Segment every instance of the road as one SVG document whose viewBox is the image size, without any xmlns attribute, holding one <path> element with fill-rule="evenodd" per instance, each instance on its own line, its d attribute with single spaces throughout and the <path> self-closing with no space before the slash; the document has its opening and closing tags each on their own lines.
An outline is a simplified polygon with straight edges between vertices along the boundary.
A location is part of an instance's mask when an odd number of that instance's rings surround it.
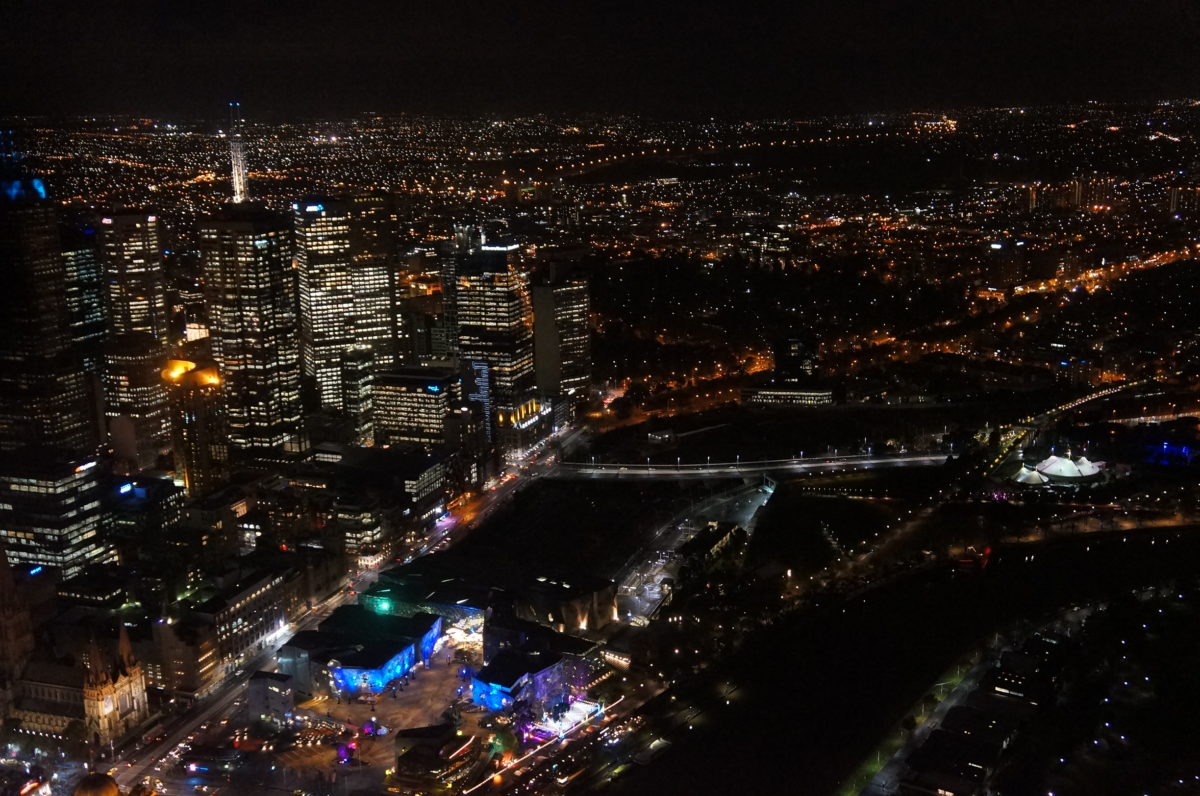
<svg viewBox="0 0 1200 796">
<path fill-rule="evenodd" d="M 340 589 L 307 612 L 272 644 L 226 679 L 211 696 L 207 697 L 181 719 L 170 725 L 166 736 L 162 741 L 134 752 L 131 757 L 126 757 L 129 767 L 122 767 L 116 777 L 122 788 L 129 788 L 147 776 L 162 777 L 165 772 L 155 770 L 155 764 L 207 722 L 230 717 L 236 713 L 234 704 L 243 693 L 243 687 L 255 671 L 275 669 L 274 656 L 278 649 L 293 633 L 314 628 L 337 608 L 351 600 L 350 590 L 360 593 L 377 575 L 373 572 L 364 572 L 351 582 L 349 589 Z"/>
</svg>

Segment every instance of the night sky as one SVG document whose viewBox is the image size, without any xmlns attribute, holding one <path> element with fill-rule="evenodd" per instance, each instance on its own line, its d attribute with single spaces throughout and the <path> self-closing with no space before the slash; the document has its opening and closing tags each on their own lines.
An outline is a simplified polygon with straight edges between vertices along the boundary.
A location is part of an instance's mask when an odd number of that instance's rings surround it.
<svg viewBox="0 0 1200 796">
<path fill-rule="evenodd" d="M 489 113 L 625 111 L 665 115 L 800 116 L 814 113 L 985 104 L 1034 103 L 1089 99 L 1150 99 L 1200 95 L 1200 6 L 1190 0 L 923 0 L 743 2 L 586 2 L 582 0 L 354 0 L 242 2 L 5 0 L 1 6 L 0 112 L 62 114 L 120 112 L 217 116 L 228 98 L 241 98 L 249 116 L 289 118 L 363 111 Z"/>
</svg>

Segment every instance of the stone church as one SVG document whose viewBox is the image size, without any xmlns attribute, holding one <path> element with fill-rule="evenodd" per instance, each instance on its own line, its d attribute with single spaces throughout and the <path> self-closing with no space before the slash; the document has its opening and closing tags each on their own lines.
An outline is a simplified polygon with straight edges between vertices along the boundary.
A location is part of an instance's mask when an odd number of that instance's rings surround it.
<svg viewBox="0 0 1200 796">
<path fill-rule="evenodd" d="M 148 718 L 145 678 L 142 668 L 135 656 L 124 625 L 119 625 L 116 650 L 93 637 L 83 653 L 71 661 L 54 660 L 36 648 L 28 610 L 19 596 L 4 552 L 0 548 L 0 708 L 7 724 L 31 738 L 64 741 L 73 736 L 90 744 L 96 749 L 115 743 L 141 725 Z"/>
</svg>

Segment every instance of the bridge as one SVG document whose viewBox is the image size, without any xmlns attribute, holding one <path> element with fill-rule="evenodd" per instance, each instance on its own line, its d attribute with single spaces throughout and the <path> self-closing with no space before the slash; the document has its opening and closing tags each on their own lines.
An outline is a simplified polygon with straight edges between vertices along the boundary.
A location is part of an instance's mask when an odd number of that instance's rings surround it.
<svg viewBox="0 0 1200 796">
<path fill-rule="evenodd" d="M 829 472 L 845 472 L 883 468 L 940 465 L 946 461 L 947 454 L 902 454 L 851 455 L 725 462 L 659 464 L 649 463 L 561 462 L 546 476 L 559 479 L 620 479 L 641 480 L 664 479 L 724 479 L 777 473 L 794 474 Z"/>
</svg>

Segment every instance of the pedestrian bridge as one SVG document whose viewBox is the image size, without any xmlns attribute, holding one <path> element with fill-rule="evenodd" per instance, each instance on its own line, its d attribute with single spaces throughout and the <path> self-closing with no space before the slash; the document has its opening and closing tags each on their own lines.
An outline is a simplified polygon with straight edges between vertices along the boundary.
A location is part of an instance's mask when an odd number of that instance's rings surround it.
<svg viewBox="0 0 1200 796">
<path fill-rule="evenodd" d="M 724 479 L 767 474 L 796 474 L 826 472 L 842 472 L 899 467 L 940 465 L 946 461 L 947 453 L 932 454 L 872 454 L 743 461 L 663 464 L 650 463 L 564 462 L 558 464 L 548 476 L 560 479 L 618 479 L 641 480 L 664 479 Z"/>
</svg>

